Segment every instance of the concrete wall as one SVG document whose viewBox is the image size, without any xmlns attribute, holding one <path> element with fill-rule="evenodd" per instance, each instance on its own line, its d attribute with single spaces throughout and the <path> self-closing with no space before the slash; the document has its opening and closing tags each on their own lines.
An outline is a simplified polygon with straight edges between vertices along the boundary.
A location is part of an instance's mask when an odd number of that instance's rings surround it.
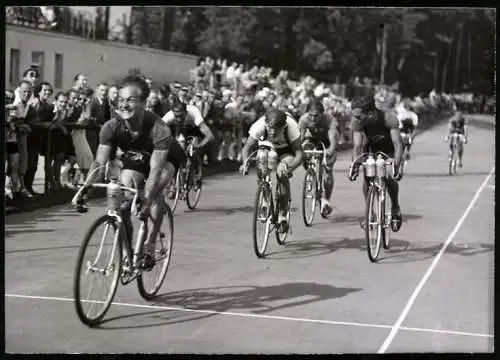
<svg viewBox="0 0 500 360">
<path fill-rule="evenodd" d="M 18 49 L 20 53 L 19 70 L 18 78 L 21 79 L 23 71 L 32 65 L 32 52 L 44 52 L 43 79 L 55 85 L 55 53 L 63 54 L 62 89 L 68 89 L 72 86 L 74 75 L 79 72 L 86 74 L 89 79 L 89 86 L 93 87 L 100 81 L 113 82 L 128 74 L 130 69 L 139 69 L 144 74 L 152 78 L 154 82 L 176 81 L 189 82 L 190 72 L 196 65 L 196 56 L 140 47 L 106 41 L 93 41 L 77 37 L 10 25 L 6 25 L 6 37 L 5 78 L 7 88 L 14 88 L 18 84 L 10 84 L 9 81 L 11 48 Z"/>
</svg>

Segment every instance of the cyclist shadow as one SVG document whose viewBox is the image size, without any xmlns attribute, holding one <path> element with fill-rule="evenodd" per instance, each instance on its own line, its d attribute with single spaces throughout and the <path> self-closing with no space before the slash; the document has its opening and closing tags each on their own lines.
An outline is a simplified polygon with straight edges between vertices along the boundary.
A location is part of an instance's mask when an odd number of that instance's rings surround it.
<svg viewBox="0 0 500 360">
<path fill-rule="evenodd" d="M 391 249 L 384 250 L 379 259 L 379 263 L 382 264 L 407 263 L 427 260 L 435 257 L 441 250 L 444 244 L 445 243 L 439 243 L 427 246 L 422 246 L 418 245 L 412 246 L 408 243 L 408 247 L 403 247 L 397 246 L 394 242 L 398 240 L 391 240 Z M 463 256 L 471 256 L 494 251 L 494 244 L 469 244 L 451 243 L 446 249 L 445 253 Z"/>
<path fill-rule="evenodd" d="M 445 171 L 442 171 L 438 173 L 412 173 L 410 172 L 405 174 L 405 177 L 412 178 L 441 178 L 452 177 L 448 173 L 445 167 Z M 453 177 L 470 176 L 484 176 L 489 175 L 489 172 L 481 172 L 473 171 L 469 172 L 458 169 L 457 173 L 453 176 Z"/>
<path fill-rule="evenodd" d="M 361 288 L 345 288 L 311 282 L 296 282 L 265 286 L 227 286 L 191 289 L 174 292 L 159 296 L 152 306 L 165 307 L 165 309 L 113 317 L 106 320 L 101 324 L 100 329 L 145 328 L 198 320 L 229 312 L 233 315 L 249 316 L 267 313 L 287 308 L 305 305 L 315 302 L 340 298 L 362 290 Z M 140 320 L 134 320 L 134 325 L 124 326 L 101 326 L 113 321 L 129 319 L 137 316 Z M 155 321 L 151 322 L 152 317 Z"/>
<path fill-rule="evenodd" d="M 285 260 L 307 258 L 321 256 L 330 254 L 341 248 L 338 244 L 338 242 L 330 241 L 322 241 L 323 237 L 316 238 L 302 240 L 286 242 L 284 246 L 275 251 L 269 252 L 263 260 Z"/>
<path fill-rule="evenodd" d="M 254 206 L 246 205 L 247 206 L 235 207 L 222 207 L 200 208 L 196 208 L 193 210 L 186 210 L 185 213 L 199 212 L 201 213 L 205 212 L 210 213 L 215 213 L 227 215 L 231 215 L 235 213 L 253 213 L 254 211 Z M 290 209 L 294 212 L 297 211 L 298 207 L 293 207 Z"/>
<path fill-rule="evenodd" d="M 338 214 L 340 215 L 334 214 L 329 216 L 328 220 L 316 223 L 311 226 L 313 227 L 321 228 L 326 227 L 330 227 L 334 224 L 340 224 L 355 225 L 359 226 L 365 219 L 364 215 L 358 213 L 356 214 Z M 406 214 L 402 212 L 403 223 L 407 221 L 422 219 L 422 216 L 418 214 L 412 214 L 410 213 Z"/>
</svg>

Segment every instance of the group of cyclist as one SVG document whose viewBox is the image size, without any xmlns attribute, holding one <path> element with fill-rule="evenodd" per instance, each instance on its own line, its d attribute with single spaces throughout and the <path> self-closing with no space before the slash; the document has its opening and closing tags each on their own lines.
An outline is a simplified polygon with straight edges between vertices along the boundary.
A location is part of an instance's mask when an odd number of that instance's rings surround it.
<svg viewBox="0 0 500 360">
<path fill-rule="evenodd" d="M 150 217 L 155 225 L 150 233 L 149 247 L 154 248 L 154 240 L 163 216 L 158 201 L 164 190 L 187 159 L 181 140 L 191 136 L 203 140 L 194 142 L 195 147 L 202 147 L 213 139 L 213 134 L 197 108 L 186 104 L 177 98 L 172 99 L 171 110 L 162 118 L 145 109 L 150 90 L 146 81 L 142 77 L 130 76 L 125 78 L 119 90 L 118 105 L 115 116 L 103 126 L 100 133 L 100 142 L 95 160 L 89 172 L 110 163 L 118 164 L 122 183 L 126 186 L 145 184 L 140 216 Z M 295 170 L 302 165 L 307 166 L 308 159 L 303 155 L 303 149 L 324 145 L 326 158 L 326 173 L 324 177 L 324 189 L 321 202 L 321 212 L 324 217 L 332 212 L 330 201 L 334 184 L 333 167 L 336 160 L 336 149 L 340 136 L 339 121 L 325 110 L 321 99 L 314 98 L 308 105 L 304 114 L 297 120 L 286 107 L 271 107 L 251 125 L 242 155 L 241 173 L 246 174 L 248 169 L 245 165 L 251 151 L 261 139 L 272 143 L 278 155 L 276 172 L 281 196 L 279 200 L 281 212 L 278 216 L 278 225 L 286 230 L 290 191 L 290 178 Z M 353 143 L 352 159 L 365 152 L 383 152 L 394 159 L 393 172 L 388 180 L 388 192 L 392 203 L 393 231 L 399 231 L 402 221 L 399 199 L 399 182 L 403 175 L 401 164 L 403 159 L 404 149 L 401 133 L 408 134 L 408 150 L 412 143 L 419 118 L 406 102 L 398 109 L 388 109 L 378 106 L 373 95 L 356 97 L 351 104 L 350 121 Z M 463 114 L 457 111 L 450 120 L 449 133 L 457 132 L 463 135 L 463 143 L 467 138 L 467 128 Z M 131 199 L 122 204 L 126 231 L 131 234 L 132 228 L 130 215 Z M 353 162 L 350 167 L 348 177 L 353 182 L 359 174 L 360 162 Z M 103 179 L 105 170 L 93 174 L 87 179 L 86 186 Z M 87 191 L 83 191 L 78 203 L 84 205 Z M 363 191 L 366 199 L 367 184 L 365 180 Z M 459 153 L 461 167 L 463 150 Z"/>
</svg>

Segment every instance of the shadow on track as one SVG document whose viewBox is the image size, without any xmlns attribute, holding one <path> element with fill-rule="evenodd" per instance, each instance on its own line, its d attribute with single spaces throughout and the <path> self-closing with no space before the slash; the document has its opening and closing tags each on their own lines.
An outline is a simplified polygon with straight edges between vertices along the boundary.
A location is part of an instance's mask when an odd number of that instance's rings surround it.
<svg viewBox="0 0 500 360">
<path fill-rule="evenodd" d="M 192 289 L 175 292 L 159 296 L 153 305 L 160 306 L 178 307 L 179 310 L 172 309 L 158 310 L 114 317 L 105 321 L 99 328 L 106 329 L 140 328 L 158 326 L 195 320 L 217 315 L 222 312 L 232 312 L 244 314 L 264 314 L 282 309 L 309 304 L 315 302 L 343 297 L 353 292 L 361 291 L 361 288 L 343 288 L 311 282 L 297 282 L 266 286 L 237 286 L 215 287 Z M 124 326 L 110 326 L 108 323 L 139 316 L 151 315 L 141 320 L 134 320 L 134 325 Z M 204 311 L 211 311 L 206 313 L 189 313 L 189 310 Z M 151 322 L 151 318 L 161 320 Z M 136 322 L 145 322 L 140 325 Z"/>
<path fill-rule="evenodd" d="M 485 176 L 489 175 L 489 172 L 467 172 L 467 170 L 458 169 L 458 171 L 456 175 L 451 176 L 448 174 L 446 166 L 445 167 L 443 172 L 435 173 L 412 173 L 410 172 L 405 174 L 405 177 L 412 178 L 452 178 L 464 176 Z M 466 166 L 465 163 L 464 166 Z"/>
<path fill-rule="evenodd" d="M 435 257 L 443 247 L 444 243 L 440 243 L 424 247 L 419 246 L 417 247 L 412 247 L 408 242 L 408 247 L 400 247 L 395 244 L 391 245 L 391 249 L 383 251 L 379 261 L 380 264 L 385 264 L 404 263 L 427 260 Z M 446 249 L 445 254 L 448 254 L 464 256 L 471 256 L 494 251 L 494 244 L 459 244 L 451 243 Z"/>
<path fill-rule="evenodd" d="M 185 210 L 183 214 L 200 213 L 206 212 L 209 213 L 217 213 L 225 215 L 231 215 L 235 213 L 248 213 L 250 214 L 254 212 L 254 206 L 246 205 L 247 206 L 233 207 L 222 207 L 200 208 L 196 208 L 193 210 Z M 297 211 L 297 207 L 292 207 L 292 211 Z"/>
</svg>

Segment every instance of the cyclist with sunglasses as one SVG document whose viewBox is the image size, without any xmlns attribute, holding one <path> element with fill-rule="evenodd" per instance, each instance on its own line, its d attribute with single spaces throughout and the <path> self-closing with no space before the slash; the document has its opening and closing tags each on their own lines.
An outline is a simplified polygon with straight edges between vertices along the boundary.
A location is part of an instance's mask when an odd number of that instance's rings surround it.
<svg viewBox="0 0 500 360">
<path fill-rule="evenodd" d="M 278 222 L 282 231 L 286 231 L 287 225 L 288 202 L 290 195 L 290 183 L 289 179 L 292 175 L 294 170 L 301 165 L 303 155 L 300 137 L 300 130 L 296 121 L 288 114 L 274 107 L 268 110 L 265 115 L 256 121 L 250 128 L 248 132 L 249 136 L 242 151 L 242 160 L 245 165 L 251 151 L 257 145 L 259 140 L 266 140 L 271 142 L 275 148 L 279 158 L 279 162 L 276 170 L 278 185 L 280 188 L 281 199 L 278 199 L 281 211 L 278 217 Z M 240 167 L 240 172 L 244 173 L 245 169 L 244 165 Z"/>
<path fill-rule="evenodd" d="M 377 109 L 375 105 L 375 98 L 371 95 L 359 97 L 354 99 L 352 103 L 351 120 L 351 128 L 353 132 L 353 151 L 352 158 L 353 160 L 366 151 L 374 153 L 378 151 L 383 152 L 394 159 L 394 172 L 393 176 L 388 178 L 388 193 L 391 199 L 392 206 L 393 232 L 400 231 L 402 220 L 399 202 L 399 187 L 397 182 L 402 178 L 402 174 L 400 166 L 403 153 L 403 148 L 397 115 L 394 111 Z M 351 181 L 355 180 L 359 174 L 359 169 L 360 163 L 353 163 L 350 167 L 348 176 Z M 365 179 L 363 186 L 363 193 L 366 200 L 368 185 Z"/>
</svg>

